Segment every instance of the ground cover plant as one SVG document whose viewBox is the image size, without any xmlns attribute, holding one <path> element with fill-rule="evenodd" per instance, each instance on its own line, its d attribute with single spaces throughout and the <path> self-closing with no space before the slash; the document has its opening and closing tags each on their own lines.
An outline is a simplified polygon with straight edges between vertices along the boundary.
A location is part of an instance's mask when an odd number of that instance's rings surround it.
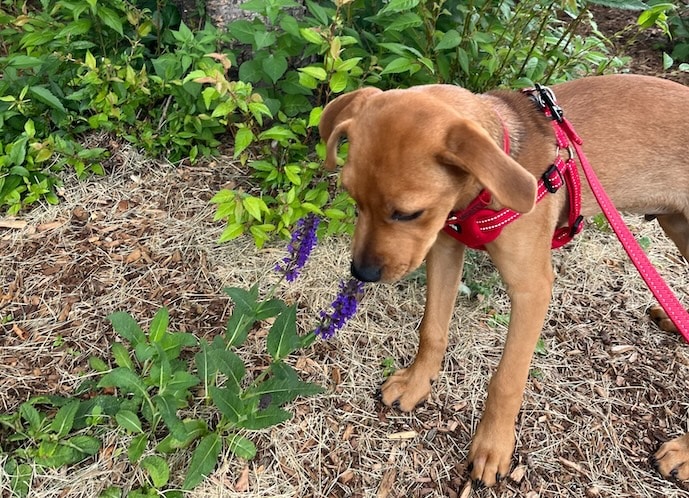
<svg viewBox="0 0 689 498">
<path fill-rule="evenodd" d="M 209 26 L 195 33 L 167 5 L 85 2 L 42 3 L 43 11 L 3 11 L 3 134 L 2 192 L 8 195 L 9 231 L 1 235 L 3 366 L 6 382 L 0 394 L 3 406 L 1 492 L 49 496 L 67 492 L 59 482 L 68 472 L 82 475 L 73 491 L 84 496 L 174 495 L 191 486 L 199 496 L 219 490 L 251 490 L 256 496 L 447 495 L 461 487 L 463 457 L 482 393 L 481 378 L 469 378 L 463 387 L 446 378 L 428 410 L 409 416 L 379 411 L 369 397 L 383 375 L 403 363 L 413 346 L 393 348 L 401 324 L 412 338 L 422 276 L 399 284 L 406 293 L 375 291 L 381 308 L 372 308 L 335 347 L 326 343 L 311 344 L 295 331 L 313 328 L 313 310 L 324 309 L 337 284 L 333 276 L 347 273 L 346 242 L 333 238 L 330 254 L 298 279 L 282 305 L 258 292 L 275 282 L 276 245 L 269 242 L 271 234 L 294 232 L 296 222 L 309 212 L 323 213 L 322 235 L 348 230 L 352 205 L 319 170 L 314 128 L 322 101 L 361 83 L 393 86 L 434 81 L 459 81 L 467 85 L 527 84 L 531 77 L 559 79 L 616 66 L 619 60 L 605 55 L 603 39 L 579 37 L 569 23 L 587 23 L 588 10 L 576 5 L 553 17 L 557 3 L 521 10 L 475 2 L 480 18 L 451 1 L 434 10 L 419 2 L 309 4 L 303 20 L 286 13 L 290 2 L 250 2 L 246 8 L 262 15 L 251 21 L 236 21 L 225 34 Z M 504 495 L 539 491 L 546 497 L 585 492 L 638 497 L 660 488 L 667 497 L 679 492 L 646 472 L 638 488 L 604 476 L 616 457 L 636 473 L 657 429 L 648 419 L 660 419 L 660 428 L 679 425 L 685 405 L 672 389 L 639 394 L 634 379 L 649 378 L 656 364 L 621 365 L 620 355 L 634 356 L 632 329 L 600 346 L 590 333 L 573 349 L 598 358 L 594 389 L 607 404 L 587 410 L 586 388 L 569 373 L 558 324 L 589 320 L 583 311 L 555 312 L 540 348 L 529 396 L 548 408 L 526 408 L 522 437 L 539 447 L 544 425 L 554 434 L 597 423 L 622 441 L 615 453 L 601 450 L 607 440 L 565 438 L 564 449 L 517 454 L 518 465 Z M 475 257 L 463 304 L 487 338 L 455 337 L 455 358 L 475 346 L 468 360 L 481 371 L 490 369 L 505 321 L 497 279 L 481 256 Z M 669 337 L 650 337 L 638 350 L 670 350 L 675 361 L 660 372 L 686 387 L 685 354 Z M 614 284 L 638 300 L 607 312 L 620 322 L 636 323 L 643 296 L 612 276 Z M 647 433 L 639 444 L 627 440 L 631 428 L 615 429 L 627 414 L 638 415 Z M 607 255 L 594 258 L 581 247 L 563 255 L 565 280 L 572 262 L 590 258 L 614 267 Z M 233 143 L 225 169 L 205 158 L 224 139 Z M 243 232 L 268 249 L 255 255 L 242 237 L 222 250 L 212 241 L 233 239 Z M 137 157 L 128 144 L 173 160 L 172 168 Z M 555 378 L 575 386 L 580 398 L 564 392 L 542 382 Z M 259 426 L 287 419 L 283 404 L 296 416 L 276 432 Z M 71 167 L 78 176 L 105 173 L 84 186 L 72 184 Z M 450 359 L 447 377 L 467 375 L 470 370 Z M 307 401 L 297 396 L 319 392 L 316 384 L 328 386 L 328 393 Z M 116 145 L 96 132 L 108 132 L 127 146 Z M 512 36 L 498 31 L 507 24 L 516 29 Z M 66 382 L 43 381 L 59 372 Z M 230 300 L 219 291 L 231 282 Z M 70 43 L 69 58 L 60 49 L 60 43 Z M 42 207 L 60 199 L 63 206 Z M 604 359 L 612 358 L 614 376 Z M 389 332 L 376 328 L 389 321 Z"/>
</svg>

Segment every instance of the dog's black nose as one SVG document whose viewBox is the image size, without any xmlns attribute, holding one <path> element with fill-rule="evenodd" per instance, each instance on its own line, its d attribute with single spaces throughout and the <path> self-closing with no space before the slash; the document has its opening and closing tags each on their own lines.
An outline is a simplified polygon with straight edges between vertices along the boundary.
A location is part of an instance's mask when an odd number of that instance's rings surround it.
<svg viewBox="0 0 689 498">
<path fill-rule="evenodd" d="M 364 282 L 378 282 L 381 277 L 381 271 L 380 267 L 376 266 L 363 266 L 359 267 L 352 262 L 351 265 L 351 274 L 356 278 Z"/>
</svg>

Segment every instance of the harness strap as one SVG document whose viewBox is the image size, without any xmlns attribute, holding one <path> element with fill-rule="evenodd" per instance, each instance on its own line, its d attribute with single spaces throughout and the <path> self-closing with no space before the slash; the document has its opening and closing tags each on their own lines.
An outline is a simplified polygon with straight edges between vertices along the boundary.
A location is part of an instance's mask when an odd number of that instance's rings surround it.
<svg viewBox="0 0 689 498">
<path fill-rule="evenodd" d="M 570 205 L 567 226 L 558 228 L 555 232 L 551 244 L 552 248 L 558 248 L 570 241 L 583 227 L 583 218 L 580 214 L 581 203 L 580 180 L 567 135 L 560 127 L 556 120 L 552 120 L 558 153 L 553 163 L 544 173 L 538 181 L 536 203 L 540 202 L 548 193 L 556 193 L 563 185 L 567 187 Z M 519 218 L 523 214 L 508 208 L 496 210 L 487 207 L 491 201 L 491 193 L 484 188 L 473 201 L 463 210 L 450 213 L 442 231 L 471 248 L 485 250 L 485 245 L 496 238 L 505 226 Z M 503 121 L 503 150 L 509 155 L 510 146 L 508 131 Z M 539 106 L 548 117 L 552 116 L 550 109 L 545 106 Z M 560 154 L 563 150 L 568 152 L 568 157 L 565 161 Z"/>
</svg>

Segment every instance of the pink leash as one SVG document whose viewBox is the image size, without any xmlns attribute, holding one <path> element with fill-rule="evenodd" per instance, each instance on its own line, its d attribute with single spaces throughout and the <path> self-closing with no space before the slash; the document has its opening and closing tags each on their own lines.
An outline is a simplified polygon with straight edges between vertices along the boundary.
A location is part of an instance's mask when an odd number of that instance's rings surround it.
<svg viewBox="0 0 689 498">
<path fill-rule="evenodd" d="M 628 255 L 643 279 L 665 312 L 681 334 L 687 343 L 689 343 L 689 314 L 651 263 L 631 232 L 622 219 L 619 213 L 605 191 L 582 150 L 582 140 L 575 131 L 569 121 L 563 117 L 562 111 L 557 104 L 554 95 L 550 89 L 536 85 L 536 89 L 541 103 L 548 107 L 555 123 L 560 126 L 570 139 L 588 183 L 603 212 Z"/>
</svg>

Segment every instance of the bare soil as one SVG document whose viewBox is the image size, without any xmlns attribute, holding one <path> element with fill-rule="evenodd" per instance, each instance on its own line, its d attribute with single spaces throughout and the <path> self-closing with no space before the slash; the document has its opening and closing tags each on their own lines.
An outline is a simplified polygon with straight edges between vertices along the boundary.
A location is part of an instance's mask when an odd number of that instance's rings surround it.
<svg viewBox="0 0 689 498">
<path fill-rule="evenodd" d="M 573 243 L 553 254 L 558 279 L 543 335 L 544 349 L 535 356 L 517 427 L 517 445 L 511 477 L 494 489 L 469 491 L 465 463 L 470 440 L 482 412 L 487 383 L 499 360 L 505 334 L 504 317 L 510 311 L 504 290 L 485 253 L 470 253 L 465 281 L 482 290 L 478 295 L 460 295 L 450 330 L 450 344 L 443 370 L 428 402 L 410 415 L 382 406 L 375 398 L 388 357 L 402 368 L 413 359 L 425 292 L 422 272 L 393 285 L 368 287 L 360 312 L 334 340 L 316 343 L 292 361 L 305 378 L 328 387 L 325 395 L 292 403 L 293 421 L 251 436 L 260 450 L 256 459 L 247 463 L 226 452 L 218 469 L 190 496 L 265 497 L 495 497 L 689 497 L 689 484 L 663 480 L 648 460 L 662 442 L 689 430 L 689 347 L 677 336 L 658 331 L 645 314 L 653 299 L 611 232 L 589 220 L 587 228 Z M 266 289 L 276 278 L 271 268 L 285 252 L 278 242 L 258 252 L 246 238 L 222 246 L 215 243 L 223 227 L 214 221 L 209 198 L 223 186 L 236 184 L 240 171 L 227 156 L 199 167 L 152 162 L 126 146 L 101 137 L 113 152 L 108 176 L 81 182 L 65 175 L 61 205 L 40 207 L 14 219 L 0 219 L 0 411 L 11 411 L 31 396 L 43 393 L 70 394 L 88 373 L 87 359 L 93 355 L 109 358 L 109 344 L 116 338 L 105 317 L 112 312 L 124 309 L 146 325 L 160 306 L 168 306 L 173 327 L 209 338 L 222 332 L 232 305 L 221 289 L 230 285 L 248 287 L 259 280 Z M 96 496 L 110 484 L 129 489 L 146 482 L 142 473 L 126 464 L 124 436 L 114 433 L 97 457 L 79 466 L 47 472 L 34 479 L 31 497 Z M 301 325 L 307 330 L 335 295 L 339 278 L 348 275 L 348 239 L 332 238 L 321 242 L 299 281 L 280 290 L 282 298 L 299 304 Z M 687 294 L 687 263 L 654 223 L 628 217 L 631 230 L 648 241 L 648 255 L 682 300 Z M 656 44 L 662 39 L 649 32 L 623 47 L 632 58 L 632 72 L 660 75 L 687 82 L 684 73 L 663 73 Z M 248 363 L 263 364 L 265 330 L 254 332 L 242 354 Z M 615 31 L 629 19 L 628 13 L 598 9 L 600 29 Z M 7 480 L 0 469 L 0 496 L 8 494 Z M 180 455 L 177 470 L 187 464 Z"/>
</svg>

